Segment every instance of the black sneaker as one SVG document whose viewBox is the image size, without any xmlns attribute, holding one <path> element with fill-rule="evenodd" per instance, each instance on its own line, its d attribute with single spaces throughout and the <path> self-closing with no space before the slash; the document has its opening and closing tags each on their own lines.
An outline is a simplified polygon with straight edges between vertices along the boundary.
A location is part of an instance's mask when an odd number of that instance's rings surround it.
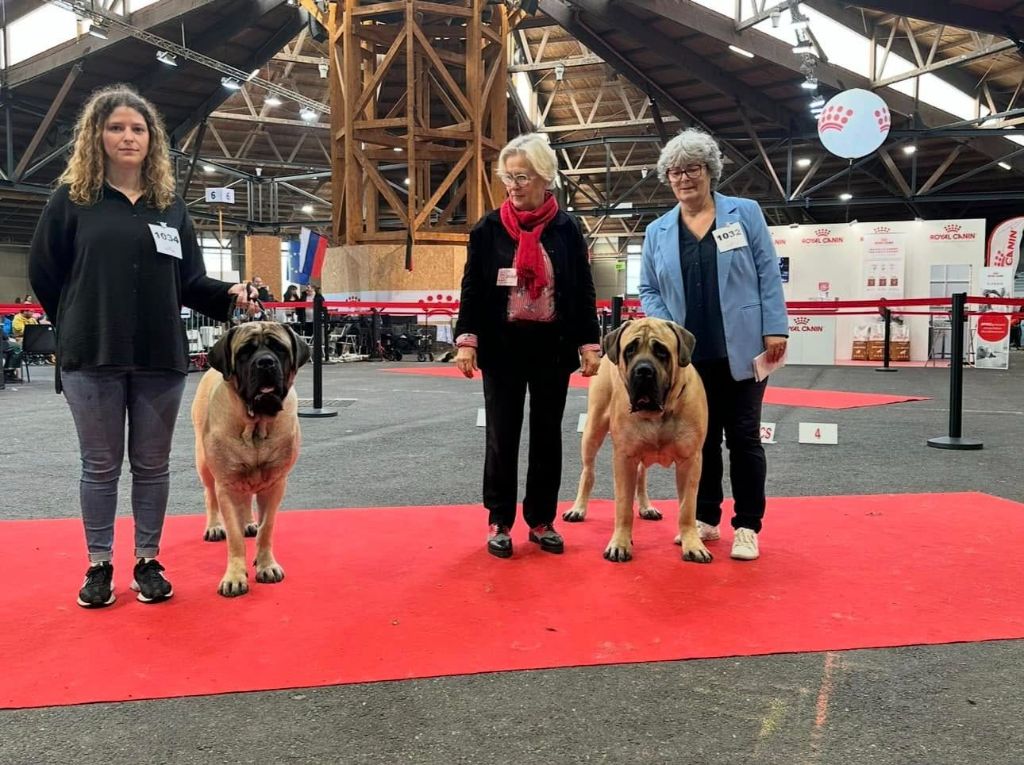
<svg viewBox="0 0 1024 765">
<path fill-rule="evenodd" d="M 116 598 L 112 587 L 113 565 L 107 561 L 90 566 L 87 571 L 83 585 L 79 592 L 77 600 L 78 605 L 85 608 L 100 608 L 113 604 Z"/>
<path fill-rule="evenodd" d="M 553 525 L 549 523 L 544 523 L 530 529 L 529 536 L 529 541 L 540 545 L 541 551 L 557 554 L 561 554 L 564 550 L 564 542 L 562 536 L 554 529 Z"/>
<path fill-rule="evenodd" d="M 173 594 L 173 589 L 170 582 L 163 577 L 162 573 L 165 569 L 157 560 L 153 559 L 145 562 L 140 559 L 134 567 L 134 580 L 130 588 L 138 592 L 137 600 L 144 603 L 153 603 L 169 599 Z"/>
</svg>

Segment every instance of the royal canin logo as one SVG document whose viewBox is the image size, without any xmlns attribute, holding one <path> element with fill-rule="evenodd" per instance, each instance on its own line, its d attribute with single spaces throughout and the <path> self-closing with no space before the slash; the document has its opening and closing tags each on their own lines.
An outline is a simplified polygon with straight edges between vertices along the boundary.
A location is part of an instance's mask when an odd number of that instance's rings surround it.
<svg viewBox="0 0 1024 765">
<path fill-rule="evenodd" d="M 830 228 L 819 228 L 814 230 L 814 236 L 801 238 L 801 244 L 840 244 L 845 241 L 843 237 L 839 236 L 834 236 Z"/>
<path fill-rule="evenodd" d="M 773 240 L 775 245 L 778 246 L 784 246 L 788 243 L 786 239 L 777 238 Z"/>
<path fill-rule="evenodd" d="M 873 111 L 874 116 L 879 127 L 879 132 L 887 132 L 891 126 L 891 120 L 890 113 L 887 107 L 882 107 L 882 109 Z"/>
<path fill-rule="evenodd" d="M 890 227 L 886 226 L 877 226 L 873 229 L 872 233 L 877 234 L 884 234 L 891 233 Z"/>
<path fill-rule="evenodd" d="M 818 119 L 819 134 L 833 130 L 841 133 L 846 127 L 850 119 L 853 115 L 854 111 L 840 105 L 829 105 L 821 114 Z"/>
<path fill-rule="evenodd" d="M 960 224 L 950 223 L 943 226 L 943 232 L 939 233 L 934 233 L 929 236 L 930 241 L 974 241 L 977 237 L 976 232 L 963 232 Z"/>
<path fill-rule="evenodd" d="M 807 316 L 795 316 L 789 328 L 790 333 L 807 332 L 823 332 L 824 328 L 821 324 L 811 325 L 811 317 Z"/>
</svg>

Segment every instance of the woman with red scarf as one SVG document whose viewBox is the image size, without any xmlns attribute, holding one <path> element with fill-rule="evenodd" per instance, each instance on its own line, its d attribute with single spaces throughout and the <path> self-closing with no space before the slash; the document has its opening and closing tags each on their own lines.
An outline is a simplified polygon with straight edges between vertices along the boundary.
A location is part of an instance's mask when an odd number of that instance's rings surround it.
<svg viewBox="0 0 1024 765">
<path fill-rule="evenodd" d="M 457 367 L 469 378 L 478 368 L 482 371 L 486 416 L 486 444 L 482 501 L 489 513 L 488 551 L 499 558 L 511 557 L 513 549 L 510 531 L 515 521 L 520 438 L 527 390 L 530 396 L 530 441 L 523 515 L 529 530 L 528 539 L 546 552 L 562 553 L 565 543 L 553 525 L 560 486 L 562 457 L 561 426 L 570 373 L 580 368 L 584 377 L 596 374 L 599 365 L 600 335 L 587 246 L 577 220 L 559 209 L 551 191 L 557 172 L 557 157 L 543 134 L 526 134 L 513 139 L 499 154 L 500 177 L 509 194 L 501 208 L 485 215 L 471 231 L 456 327 Z"/>
</svg>

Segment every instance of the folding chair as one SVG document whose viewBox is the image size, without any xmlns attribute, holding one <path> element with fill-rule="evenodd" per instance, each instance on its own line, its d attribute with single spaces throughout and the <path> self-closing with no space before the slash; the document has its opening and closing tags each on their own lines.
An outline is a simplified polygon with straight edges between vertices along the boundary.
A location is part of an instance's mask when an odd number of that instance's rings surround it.
<svg viewBox="0 0 1024 765">
<path fill-rule="evenodd" d="M 56 353 L 56 341 L 54 327 L 48 324 L 26 325 L 22 339 L 22 348 L 23 352 L 22 367 L 26 382 L 31 382 L 29 370 L 30 363 L 35 362 L 39 363 L 40 359 L 47 359 Z"/>
</svg>

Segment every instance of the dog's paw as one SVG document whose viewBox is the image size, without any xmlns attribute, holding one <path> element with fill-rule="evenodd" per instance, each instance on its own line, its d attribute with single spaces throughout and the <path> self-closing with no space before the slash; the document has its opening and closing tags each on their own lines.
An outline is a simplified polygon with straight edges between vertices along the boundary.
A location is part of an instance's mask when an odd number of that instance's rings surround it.
<svg viewBox="0 0 1024 765">
<path fill-rule="evenodd" d="M 586 507 L 574 506 L 562 514 L 562 519 L 567 522 L 581 522 L 585 520 L 586 511 Z"/>
<path fill-rule="evenodd" d="M 712 562 L 713 558 L 712 554 L 702 545 L 693 547 L 688 549 L 684 549 L 682 553 L 682 560 L 689 562 L 703 563 L 704 564 Z"/>
<path fill-rule="evenodd" d="M 222 579 L 218 587 L 218 593 L 223 596 L 228 597 L 235 597 L 246 594 L 249 588 L 246 576 L 239 577 L 230 577 L 226 575 Z"/>
<path fill-rule="evenodd" d="M 206 528 L 204 532 L 204 541 L 211 542 L 218 542 L 226 539 L 226 529 L 222 526 L 219 525 Z"/>
<path fill-rule="evenodd" d="M 250 538 L 256 537 L 258 533 L 259 526 L 254 522 L 246 524 L 244 531 L 244 536 Z"/>
<path fill-rule="evenodd" d="M 632 559 L 631 543 L 621 543 L 613 539 L 608 545 L 604 552 L 604 558 L 609 561 L 614 562 L 626 562 Z"/>
<path fill-rule="evenodd" d="M 285 573 L 282 567 L 275 562 L 267 566 L 257 569 L 256 577 L 256 581 L 260 583 L 269 583 L 271 584 L 280 582 L 284 579 Z"/>
<path fill-rule="evenodd" d="M 639 518 L 646 520 L 651 520 L 655 521 L 662 520 L 663 516 L 661 512 L 651 505 L 646 507 L 641 507 L 638 512 Z"/>
</svg>

